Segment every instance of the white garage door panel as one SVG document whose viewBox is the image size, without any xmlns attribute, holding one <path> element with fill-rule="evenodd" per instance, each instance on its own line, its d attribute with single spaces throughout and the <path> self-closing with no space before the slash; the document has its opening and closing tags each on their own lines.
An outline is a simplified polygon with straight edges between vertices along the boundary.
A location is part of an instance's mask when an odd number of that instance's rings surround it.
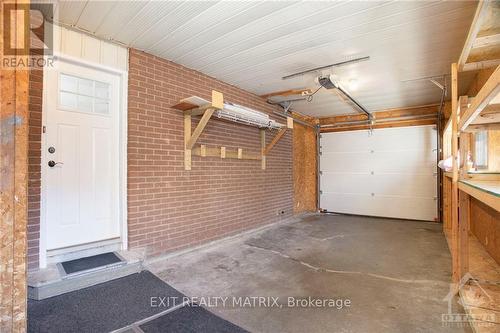
<svg viewBox="0 0 500 333">
<path fill-rule="evenodd" d="M 359 131 L 325 133 L 321 134 L 321 150 L 320 165 L 322 173 L 321 178 L 321 208 L 334 212 L 424 220 L 433 220 L 437 215 L 436 186 L 436 131 L 433 126 L 375 129 L 371 136 L 367 130 Z"/>
<path fill-rule="evenodd" d="M 419 127 L 413 127 L 391 128 L 375 130 L 371 136 L 368 131 L 357 131 L 326 133 L 322 134 L 321 142 L 324 147 L 328 147 L 328 152 L 348 152 L 369 151 L 375 147 L 382 149 L 394 151 L 395 150 L 427 150 L 436 148 L 437 143 L 435 140 L 435 130 L 430 126 L 421 126 Z"/>
<path fill-rule="evenodd" d="M 423 175 L 411 175 L 414 181 L 408 182 L 395 183 L 392 179 L 403 175 L 387 174 L 380 174 L 376 175 L 366 174 L 354 174 L 323 172 L 322 179 L 325 183 L 332 184 L 328 187 L 328 191 L 322 193 L 361 193 L 368 194 L 375 193 L 385 195 L 393 195 L 404 196 L 410 193 L 414 196 L 435 197 L 437 189 L 435 185 L 436 181 L 435 176 Z"/>
<path fill-rule="evenodd" d="M 367 152 L 343 153 L 330 153 L 323 150 L 321 158 L 321 167 L 322 171 L 342 172 L 373 172 L 377 173 L 381 172 L 406 173 L 416 173 L 433 174 L 436 169 L 436 152 L 419 150 L 420 151 L 374 151 L 373 153 Z"/>
<path fill-rule="evenodd" d="M 415 197 L 379 196 L 373 196 L 366 194 L 327 193 L 321 196 L 322 206 L 329 207 L 327 206 L 335 207 L 335 212 L 341 213 L 362 215 L 409 219 L 431 221 L 436 217 L 436 203 L 435 199 Z"/>
</svg>

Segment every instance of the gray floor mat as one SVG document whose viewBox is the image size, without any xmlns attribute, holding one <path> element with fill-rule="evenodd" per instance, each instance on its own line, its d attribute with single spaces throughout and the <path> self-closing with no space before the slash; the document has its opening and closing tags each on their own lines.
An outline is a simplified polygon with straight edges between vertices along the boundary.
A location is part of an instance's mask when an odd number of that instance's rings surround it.
<svg viewBox="0 0 500 333">
<path fill-rule="evenodd" d="M 122 261 L 115 253 L 110 252 L 88 257 L 62 262 L 61 264 L 64 270 L 68 274 L 70 274 L 87 270 L 108 265 L 120 262 Z"/>
<path fill-rule="evenodd" d="M 185 306 L 181 308 L 155 319 L 140 326 L 141 329 L 146 333 L 166 333 L 168 332 L 177 333 L 243 333 L 247 331 L 232 323 L 223 319 L 201 307 L 195 306 Z"/>
<path fill-rule="evenodd" d="M 53 333 L 62 332 L 66 333 L 75 332 L 107 332 L 121 328 L 170 308 L 156 301 L 157 307 L 151 307 L 151 297 L 183 297 L 183 295 L 148 271 L 144 271 L 135 274 L 87 288 L 40 301 L 28 300 L 28 332 L 48 332 Z"/>
</svg>

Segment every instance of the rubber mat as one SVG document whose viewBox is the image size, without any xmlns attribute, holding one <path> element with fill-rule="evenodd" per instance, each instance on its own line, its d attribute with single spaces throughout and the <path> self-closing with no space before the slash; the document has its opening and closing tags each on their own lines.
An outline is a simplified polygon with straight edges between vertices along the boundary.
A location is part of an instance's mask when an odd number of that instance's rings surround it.
<svg viewBox="0 0 500 333">
<path fill-rule="evenodd" d="M 73 260 L 69 261 L 63 262 L 61 264 L 66 274 L 71 274 L 112 264 L 117 263 L 122 261 L 116 254 L 111 252 L 101 254 Z"/>
<path fill-rule="evenodd" d="M 167 332 L 184 333 L 211 333 L 215 332 L 220 333 L 239 333 L 248 332 L 240 327 L 216 315 L 201 307 L 195 306 L 185 306 L 181 308 L 168 313 L 142 325 L 139 327 L 146 333 L 163 333 Z"/>
<path fill-rule="evenodd" d="M 160 306 L 157 300 L 161 297 L 176 297 L 181 299 L 183 295 L 148 271 L 143 271 L 128 276 L 90 287 L 40 301 L 28 300 L 28 332 L 43 333 L 47 332 L 54 333 L 62 332 L 66 333 L 75 332 L 107 332 L 124 327 L 168 309 L 171 305 L 164 303 Z"/>
</svg>

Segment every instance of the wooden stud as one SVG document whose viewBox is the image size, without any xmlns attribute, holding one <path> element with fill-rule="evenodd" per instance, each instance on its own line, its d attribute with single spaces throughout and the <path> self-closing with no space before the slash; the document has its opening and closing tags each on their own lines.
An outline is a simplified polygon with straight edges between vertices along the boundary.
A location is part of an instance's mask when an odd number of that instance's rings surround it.
<svg viewBox="0 0 500 333">
<path fill-rule="evenodd" d="M 451 67 L 451 84 L 452 122 L 452 178 L 451 209 L 451 243 L 452 265 L 452 281 L 457 284 L 461 278 L 460 274 L 459 247 L 459 235 L 458 214 L 459 210 L 458 205 L 458 166 L 457 162 L 458 154 L 458 84 L 457 80 L 458 74 L 458 65 L 454 62 Z"/>
<path fill-rule="evenodd" d="M 226 159 L 226 147 L 221 147 L 220 150 L 220 158 L 224 159 L 225 157 Z"/>
<path fill-rule="evenodd" d="M 238 159 L 242 159 L 243 157 L 243 150 L 242 148 L 238 148 Z"/>
<path fill-rule="evenodd" d="M 261 169 L 264 170 L 266 169 L 266 157 L 265 153 L 266 145 L 266 138 L 265 129 L 260 129 L 261 150 Z"/>
<path fill-rule="evenodd" d="M 279 131 L 270 143 L 265 149 L 264 151 L 264 155 L 268 155 L 271 150 L 275 145 L 283 136 L 286 133 L 287 129 L 288 128 L 281 128 Z"/>
<path fill-rule="evenodd" d="M 188 148 L 188 143 L 191 138 L 191 115 L 189 114 L 184 114 L 184 141 L 185 145 L 184 158 L 184 162 L 185 170 L 191 170 L 192 160 L 192 152 L 190 148 Z"/>
<path fill-rule="evenodd" d="M 200 156 L 205 157 L 207 156 L 206 151 L 206 145 L 201 145 L 200 148 Z"/>
<path fill-rule="evenodd" d="M 289 129 L 293 129 L 293 125 L 294 121 L 292 117 L 287 117 L 287 128 Z"/>
<path fill-rule="evenodd" d="M 469 270 L 469 234 L 470 212 L 470 198 L 468 194 L 464 192 L 460 191 L 459 194 L 459 208 L 460 206 L 459 215 L 459 252 L 458 254 L 460 266 L 460 278 L 464 276 Z"/>
</svg>

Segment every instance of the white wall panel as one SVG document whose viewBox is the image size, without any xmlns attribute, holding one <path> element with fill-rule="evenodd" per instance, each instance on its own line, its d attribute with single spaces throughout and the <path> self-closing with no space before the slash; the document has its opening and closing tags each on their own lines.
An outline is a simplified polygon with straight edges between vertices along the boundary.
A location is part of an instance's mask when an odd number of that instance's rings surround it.
<svg viewBox="0 0 500 333">
<path fill-rule="evenodd" d="M 122 70 L 128 70 L 128 48 L 102 40 L 80 32 L 56 25 L 53 25 L 53 36 L 54 52 L 64 54 L 90 62 Z"/>
<path fill-rule="evenodd" d="M 321 208 L 329 211 L 354 214 L 425 220 L 434 220 L 437 214 L 436 187 L 436 131 L 433 126 L 375 129 L 372 134 L 366 130 L 345 132 L 323 133 L 321 139 L 321 148 L 322 154 L 320 160 L 321 172 Z"/>
</svg>

